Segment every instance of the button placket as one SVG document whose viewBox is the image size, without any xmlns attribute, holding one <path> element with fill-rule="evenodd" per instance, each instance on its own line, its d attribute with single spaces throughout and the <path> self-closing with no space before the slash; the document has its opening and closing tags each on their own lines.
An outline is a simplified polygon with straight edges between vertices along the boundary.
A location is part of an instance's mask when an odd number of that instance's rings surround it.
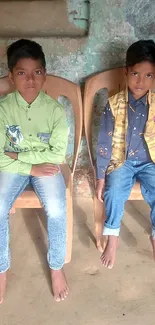
<svg viewBox="0 0 155 325">
<path fill-rule="evenodd" d="M 27 110 L 28 114 L 29 116 L 29 109 L 31 108 L 31 104 L 29 104 L 28 107 L 28 112 Z M 28 121 L 31 121 L 31 119 L 32 118 L 28 117 Z"/>
</svg>

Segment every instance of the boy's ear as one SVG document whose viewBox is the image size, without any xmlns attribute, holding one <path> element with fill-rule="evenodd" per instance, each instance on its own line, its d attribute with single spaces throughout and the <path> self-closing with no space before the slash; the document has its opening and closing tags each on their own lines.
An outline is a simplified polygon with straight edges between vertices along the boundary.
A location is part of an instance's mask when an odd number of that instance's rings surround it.
<svg viewBox="0 0 155 325">
<path fill-rule="evenodd" d="M 128 70 L 127 66 L 125 69 L 125 74 L 127 77 Z"/>
<path fill-rule="evenodd" d="M 8 74 L 9 80 L 12 82 L 10 83 L 14 83 L 12 73 L 10 70 Z"/>
<path fill-rule="evenodd" d="M 47 72 L 45 68 L 44 73 L 44 83 L 46 80 Z"/>
</svg>

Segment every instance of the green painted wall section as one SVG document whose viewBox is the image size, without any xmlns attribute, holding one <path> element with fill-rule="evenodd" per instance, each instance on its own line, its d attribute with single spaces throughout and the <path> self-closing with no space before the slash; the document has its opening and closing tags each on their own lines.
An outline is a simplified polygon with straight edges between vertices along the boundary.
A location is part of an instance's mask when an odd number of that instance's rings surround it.
<svg viewBox="0 0 155 325">
<path fill-rule="evenodd" d="M 78 0 L 80 1 L 72 0 L 68 0 L 67 4 L 68 16 L 69 21 L 76 25 L 78 27 L 86 30 L 87 34 L 89 30 L 90 6 L 90 1 L 84 0 Z"/>
</svg>

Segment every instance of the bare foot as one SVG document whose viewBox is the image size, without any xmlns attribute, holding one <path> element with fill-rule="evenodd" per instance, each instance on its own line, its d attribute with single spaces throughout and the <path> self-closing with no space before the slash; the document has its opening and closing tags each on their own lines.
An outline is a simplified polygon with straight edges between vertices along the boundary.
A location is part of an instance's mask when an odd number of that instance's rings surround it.
<svg viewBox="0 0 155 325">
<path fill-rule="evenodd" d="M 152 245 L 153 251 L 153 258 L 155 262 L 155 237 L 154 239 L 151 235 L 150 237 L 150 240 Z"/>
<path fill-rule="evenodd" d="M 116 252 L 118 241 L 118 236 L 115 236 L 111 235 L 107 237 L 109 238 L 108 239 L 107 244 L 102 255 L 101 256 L 101 261 L 104 266 L 110 269 L 114 266 L 116 256 Z"/>
<path fill-rule="evenodd" d="M 101 238 L 97 238 L 99 239 L 96 239 L 96 247 L 99 252 L 103 253 L 103 240 Z"/>
<path fill-rule="evenodd" d="M 3 272 L 5 273 L 0 273 L 0 304 L 2 304 L 4 297 L 6 289 L 6 282 L 7 272 Z"/>
<path fill-rule="evenodd" d="M 69 290 L 66 279 L 65 275 L 63 271 L 63 269 L 57 270 L 52 270 L 51 268 L 51 276 L 52 282 L 53 294 L 56 301 L 58 302 L 65 299 L 67 296 L 69 292 Z"/>
<path fill-rule="evenodd" d="M 97 238 L 96 241 L 96 246 L 99 252 L 100 251 L 102 253 L 103 253 L 107 244 L 108 238 L 108 236 L 102 236 L 101 238 Z"/>
</svg>

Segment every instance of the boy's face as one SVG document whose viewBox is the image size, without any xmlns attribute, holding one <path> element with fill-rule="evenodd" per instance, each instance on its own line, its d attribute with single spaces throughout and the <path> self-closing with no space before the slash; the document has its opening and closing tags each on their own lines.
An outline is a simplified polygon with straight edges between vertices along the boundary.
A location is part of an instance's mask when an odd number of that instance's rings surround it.
<svg viewBox="0 0 155 325">
<path fill-rule="evenodd" d="M 136 99 L 143 97 L 147 92 L 148 90 L 152 88 L 154 79 L 155 77 L 155 66 L 149 62 L 148 61 L 144 61 L 126 69 L 127 83 L 129 88 L 133 95 Z"/>
<path fill-rule="evenodd" d="M 9 72 L 9 76 L 12 82 L 14 83 L 15 87 L 20 93 L 25 100 L 29 102 L 33 101 L 38 95 L 44 84 L 46 76 L 46 72 L 44 68 L 42 66 L 40 60 L 35 60 L 27 58 L 23 58 L 25 59 L 20 59 L 17 63 L 12 72 Z"/>
</svg>

